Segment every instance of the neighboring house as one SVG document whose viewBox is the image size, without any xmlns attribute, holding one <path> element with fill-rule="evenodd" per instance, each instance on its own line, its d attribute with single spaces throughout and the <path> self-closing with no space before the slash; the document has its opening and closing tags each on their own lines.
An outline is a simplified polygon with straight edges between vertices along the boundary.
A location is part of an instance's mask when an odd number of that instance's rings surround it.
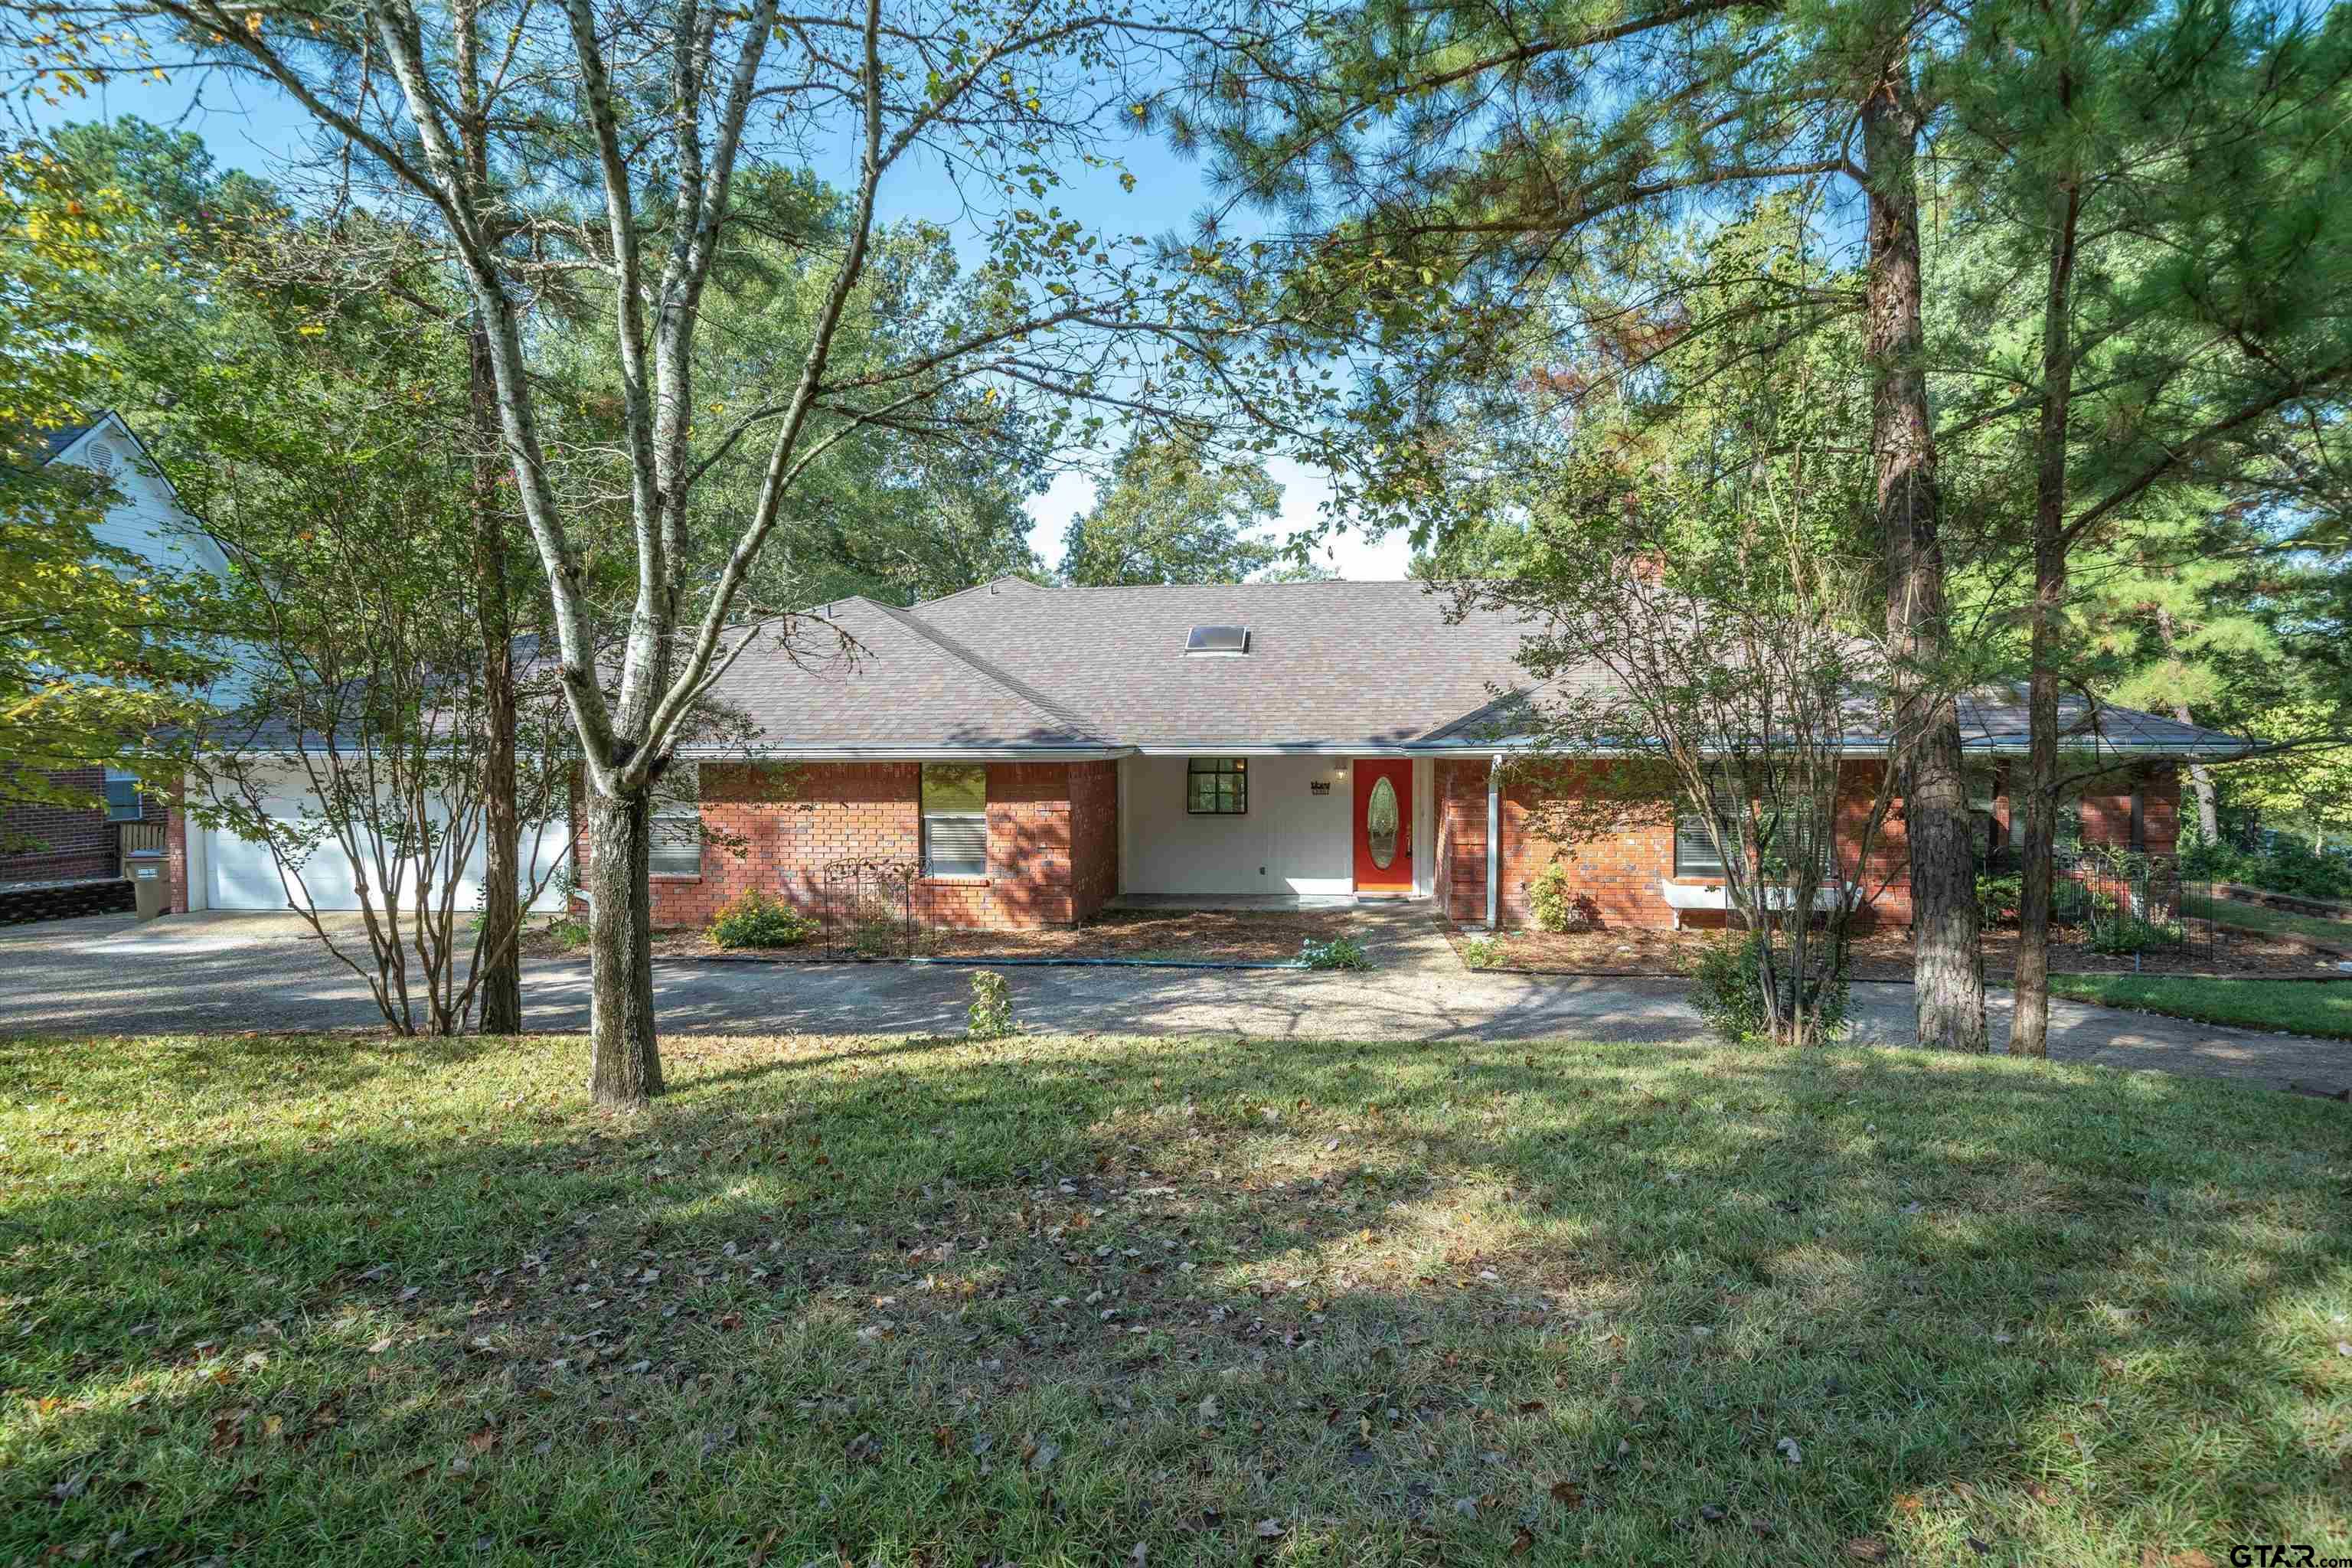
<svg viewBox="0 0 2352 1568">
<path fill-rule="evenodd" d="M 267 847 L 197 823 L 152 792 L 142 795 L 133 779 L 96 763 L 51 776 L 54 781 L 105 797 L 104 806 L 82 809 L 7 802 L 0 783 L 0 886 L 119 878 L 127 835 L 164 846 L 173 910 L 286 909 L 289 893 Z M 200 522 L 185 510 L 163 470 L 120 416 L 110 411 L 79 425 L 47 431 L 38 454 L 40 463 L 76 463 L 110 479 L 120 495 L 93 531 L 99 541 L 172 570 L 228 574 L 227 557 Z M 272 816 L 290 819 L 317 815 L 316 797 L 297 751 L 313 741 L 313 737 L 237 734 L 237 746 L 267 760 L 265 807 Z M 322 910 L 357 910 L 356 878 L 350 864 L 331 843 L 314 852 L 301 868 L 309 896 Z M 525 829 L 526 873 L 533 878 L 560 860 L 569 832 L 558 822 Z M 476 908 L 482 858 L 478 848 L 457 887 L 458 908 Z M 208 695 L 224 707 L 235 704 L 242 677 L 233 666 Z M 560 909 L 562 899 L 550 889 L 541 906 Z"/>
<path fill-rule="evenodd" d="M 98 541 L 175 570 L 226 574 L 226 557 L 180 504 L 176 492 L 138 438 L 111 411 L 86 422 L 46 431 L 37 458 L 43 468 L 58 462 L 87 468 L 110 479 L 120 495 L 92 531 Z M 134 779 L 93 761 L 90 765 L 50 775 L 52 782 L 105 797 L 102 806 L 81 808 L 0 801 L 0 885 L 71 881 L 119 877 L 126 825 L 146 825 L 146 837 L 167 824 L 165 802 L 152 794 L 142 795 Z M 176 883 L 185 883 L 185 836 L 173 827 L 170 843 Z"/>
<path fill-rule="evenodd" d="M 1528 884 L 1556 853 L 1531 827 L 1538 791 L 1578 784 L 1501 765 L 1530 746 L 1492 732 L 1526 675 L 1515 660 L 1526 627 L 1496 614 L 1448 623 L 1442 600 L 1413 582 L 1051 589 L 1010 577 L 901 611 L 858 598 L 824 608 L 859 647 L 853 660 L 807 661 L 767 647 L 747 652 L 715 693 L 756 725 L 753 745 L 681 749 L 699 803 L 675 806 L 653 857 L 655 923 L 698 926 L 742 890 L 760 888 L 813 910 L 824 898 L 828 868 L 860 859 L 919 865 L 916 916 L 940 926 L 1018 927 L 1083 922 L 1116 897 L 1427 899 L 1455 921 L 1524 922 Z M 1690 819 L 1581 847 L 1569 881 L 1608 924 L 1657 926 L 1706 921 L 1705 889 L 1721 879 L 1704 826 Z M 2177 759 L 2241 752 L 2238 740 L 2147 714 L 2104 710 L 2099 746 L 2124 772 L 2083 802 L 2086 838 L 2168 852 L 2177 835 Z M 1984 834 L 2015 833 L 2005 780 L 2026 742 L 2021 708 L 1979 700 L 1963 710 Z M 1874 914 L 1908 920 L 1900 816 L 1882 835 L 1867 886 L 1893 879 Z M 1855 811 L 1866 810 L 1880 763 L 1864 754 L 1849 764 Z"/>
</svg>

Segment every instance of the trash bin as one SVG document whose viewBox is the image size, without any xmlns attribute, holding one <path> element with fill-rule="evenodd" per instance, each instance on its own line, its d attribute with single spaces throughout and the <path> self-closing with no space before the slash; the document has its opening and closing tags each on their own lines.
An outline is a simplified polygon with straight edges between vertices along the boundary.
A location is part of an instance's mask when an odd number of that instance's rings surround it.
<svg viewBox="0 0 2352 1568">
<path fill-rule="evenodd" d="M 136 910 L 139 918 L 144 920 L 155 918 L 167 911 L 169 900 L 169 889 L 164 856 L 161 852 L 139 851 L 124 857 L 124 871 L 133 887 Z"/>
</svg>

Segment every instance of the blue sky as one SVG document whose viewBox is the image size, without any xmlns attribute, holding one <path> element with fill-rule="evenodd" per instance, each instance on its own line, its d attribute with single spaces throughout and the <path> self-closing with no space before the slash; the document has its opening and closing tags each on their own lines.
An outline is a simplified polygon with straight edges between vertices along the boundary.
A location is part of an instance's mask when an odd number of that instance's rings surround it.
<svg viewBox="0 0 2352 1568">
<path fill-rule="evenodd" d="M 199 134 L 219 163 L 269 178 L 282 172 L 312 132 L 309 118 L 297 105 L 262 84 L 217 73 L 203 78 L 184 74 L 165 81 L 122 79 L 63 109 L 25 105 L 37 126 L 130 114 Z M 1155 140 L 1139 137 L 1120 149 L 1125 169 L 1137 177 L 1133 193 L 1123 190 L 1114 171 L 1077 171 L 1054 198 L 1080 220 L 1117 232 L 1153 235 L 1187 229 L 1207 199 L 1200 172 Z M 1057 475 L 1044 492 L 1030 499 L 1031 543 L 1050 566 L 1059 559 L 1062 536 L 1072 516 L 1091 504 L 1095 487 L 1087 475 L 1074 471 Z M 1318 558 L 1344 577 L 1365 579 L 1403 577 L 1410 549 L 1401 534 L 1374 542 L 1351 530 L 1327 540 Z M 908 166 L 885 184 L 886 217 L 921 216 L 958 227 L 954 193 L 943 177 Z M 1278 537 L 1314 523 L 1329 490 L 1319 473 L 1277 459 L 1272 471 L 1284 489 L 1284 516 L 1267 533 Z"/>
</svg>

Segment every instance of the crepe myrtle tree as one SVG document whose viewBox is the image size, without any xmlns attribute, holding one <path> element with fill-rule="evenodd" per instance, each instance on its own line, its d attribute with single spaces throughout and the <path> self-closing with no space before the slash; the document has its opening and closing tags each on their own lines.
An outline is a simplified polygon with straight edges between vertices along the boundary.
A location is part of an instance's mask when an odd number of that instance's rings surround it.
<svg viewBox="0 0 2352 1568">
<path fill-rule="evenodd" d="M 1298 397 L 1279 342 L 1228 343 L 1250 310 L 1230 248 L 1213 241 L 1165 247 L 1085 225 L 1055 204 L 1063 171 L 1085 167 L 1107 181 L 1112 140 L 1135 122 L 1177 52 L 1219 45 L 1212 26 L 1181 13 L 1078 0 L 872 0 L 788 14 L 772 0 L 721 8 L 695 0 L 562 0 L 557 5 L 394 0 L 67 0 L 11 10 L 17 69 L 51 92 L 124 69 L 226 70 L 263 79 L 310 113 L 371 202 L 410 209 L 443 234 L 482 320 L 502 442 L 549 591 L 562 685 L 580 748 L 593 918 L 593 1097 L 615 1108 L 640 1108 L 663 1087 L 650 986 L 649 806 L 688 718 L 735 660 L 761 639 L 793 636 L 791 608 L 748 603 L 744 586 L 812 471 L 837 444 L 878 426 L 926 440 L 968 436 L 995 408 L 1016 411 L 1041 448 L 1067 447 L 1110 416 L 1212 441 L 1219 407 L 1279 425 Z M 736 233 L 740 174 L 803 167 L 846 195 L 841 217 L 793 237 L 818 270 L 817 304 L 803 351 L 729 406 L 704 403 L 692 374 L 705 288 Z M 609 642 L 599 634 L 585 541 L 590 501 L 561 483 L 548 441 L 550 388 L 534 374 L 533 306 L 559 285 L 610 319 L 620 407 L 608 460 L 630 540 L 625 622 Z M 891 185 L 959 199 L 974 285 L 853 346 L 839 329 L 866 278 Z M 740 447 L 763 454 L 753 503 L 717 516 L 697 500 L 713 464 Z M 600 679 L 599 650 L 615 647 L 612 680 Z"/>
<path fill-rule="evenodd" d="M 196 613 L 232 653 L 233 672 L 215 690 L 221 707 L 190 745 L 188 814 L 267 849 L 286 899 L 329 953 L 363 979 L 394 1033 L 456 1034 L 475 1016 L 491 1026 L 495 987 L 517 968 L 522 914 L 549 879 L 525 885 L 516 858 L 502 868 L 516 884 L 501 893 L 499 836 L 505 824 L 531 823 L 544 850 L 561 847 L 572 749 L 561 706 L 544 678 L 525 701 L 482 662 L 482 628 L 505 614 L 465 567 L 478 535 L 470 409 L 446 391 L 447 362 L 463 354 L 439 321 L 394 298 L 339 310 L 324 292 L 258 288 L 251 272 L 220 292 L 246 304 L 215 322 L 172 415 L 169 439 L 181 452 L 182 495 L 227 556 L 231 572 Z M 348 885 L 362 917 L 359 935 L 318 917 L 324 879 Z"/>
<path fill-rule="evenodd" d="M 1885 662 L 1878 643 L 1848 632 L 1853 607 L 1806 531 L 1790 526 L 1786 497 L 1758 498 L 1735 527 L 1696 547 L 1687 510 L 1647 496 L 1632 505 L 1614 484 L 1564 500 L 1563 510 L 1607 520 L 1604 527 L 1533 528 L 1517 577 L 1456 584 L 1456 600 L 1528 616 L 1534 624 L 1518 658 L 1540 694 L 1519 711 L 1538 744 L 1532 757 L 1514 764 L 1553 784 L 1536 811 L 1538 830 L 1573 859 L 1580 847 L 1638 826 L 1674 828 L 1683 814 L 1696 815 L 1717 855 L 1730 918 L 1759 940 L 1754 1008 L 1773 1040 L 1802 1047 L 1833 1034 L 1842 1009 L 1852 923 L 1885 889 L 1887 873 L 1870 878 L 1893 798 L 1894 767 L 1872 769 L 1868 791 L 1853 791 L 1847 763 L 1882 752 L 1857 740 L 1883 723 Z M 1610 752 L 1607 763 L 1570 761 Z"/>
<path fill-rule="evenodd" d="M 1529 678 L 1506 724 L 1537 741 L 1528 766 L 1560 786 L 1540 792 L 1539 829 L 1570 851 L 1636 826 L 1670 828 L 1695 814 L 1716 849 L 1730 916 L 1758 942 L 1753 1012 L 1774 1039 L 1802 1046 L 1832 1033 L 1843 1004 L 1849 927 L 1886 887 L 1877 850 L 1897 784 L 1928 720 L 1893 693 L 1894 652 L 1874 626 L 1867 526 L 1874 503 L 1871 464 L 1843 436 L 1871 394 L 1832 342 L 1765 309 L 1649 362 L 1649 374 L 1627 378 L 1589 362 L 1522 384 L 1523 403 L 1487 441 L 1497 514 L 1513 523 L 1492 544 L 1508 571 L 1462 576 L 1445 584 L 1456 605 L 1520 617 L 1528 626 L 1517 658 Z M 1765 281 L 1722 286 L 1722 272 L 1747 279 L 1754 235 L 1738 225 L 1705 247 L 1688 294 L 1726 309 L 1774 300 L 1803 274 L 1785 258 Z"/>
</svg>

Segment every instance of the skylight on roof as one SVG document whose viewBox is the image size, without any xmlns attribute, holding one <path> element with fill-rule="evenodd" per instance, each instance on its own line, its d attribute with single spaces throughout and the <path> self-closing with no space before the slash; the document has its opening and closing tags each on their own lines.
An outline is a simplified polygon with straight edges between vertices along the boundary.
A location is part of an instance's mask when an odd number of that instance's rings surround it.
<svg viewBox="0 0 2352 1568">
<path fill-rule="evenodd" d="M 1184 652 L 1188 656 L 1240 656 L 1248 652 L 1249 634 L 1246 627 L 1234 626 L 1195 626 L 1191 628 Z"/>
</svg>

